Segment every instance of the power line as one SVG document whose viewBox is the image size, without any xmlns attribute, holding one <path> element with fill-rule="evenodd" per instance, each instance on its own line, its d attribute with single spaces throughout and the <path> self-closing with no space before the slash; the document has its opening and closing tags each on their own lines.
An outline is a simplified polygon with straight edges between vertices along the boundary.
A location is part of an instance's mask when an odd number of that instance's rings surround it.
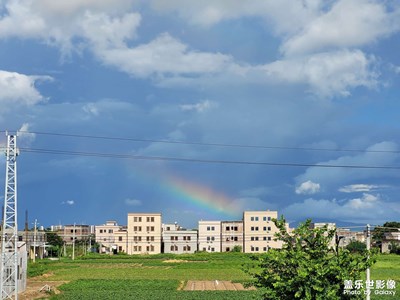
<svg viewBox="0 0 400 300">
<path fill-rule="evenodd" d="M 223 160 L 200 159 L 158 156 L 133 155 L 125 154 L 108 153 L 90 152 L 73 151 L 50 149 L 20 148 L 20 151 L 29 153 L 63 155 L 74 156 L 99 157 L 105 158 L 126 159 L 158 161 L 165 161 L 186 162 L 197 163 L 220 164 L 253 165 L 275 166 L 286 167 L 308 167 L 331 168 L 340 168 L 363 169 L 377 169 L 400 170 L 400 166 L 387 166 L 353 165 L 342 165 L 322 164 L 300 163 L 290 163 L 268 162 L 245 161 Z"/>
<path fill-rule="evenodd" d="M 145 139 L 124 137 L 108 136 L 87 135 L 77 134 L 59 133 L 51 132 L 25 131 L 17 131 L 21 133 L 54 136 L 66 137 L 81 138 L 91 139 L 114 140 L 123 141 L 142 142 L 157 143 L 176 144 L 187 145 L 210 146 L 220 147 L 241 148 L 268 149 L 283 150 L 291 150 L 314 151 L 346 152 L 371 153 L 400 153 L 400 151 L 392 150 L 372 150 L 350 149 L 340 149 L 324 148 L 302 147 L 271 146 L 259 145 L 234 144 L 222 143 L 186 142 L 184 141 L 170 140 Z M 6 131 L 0 131 L 1 133 Z"/>
</svg>

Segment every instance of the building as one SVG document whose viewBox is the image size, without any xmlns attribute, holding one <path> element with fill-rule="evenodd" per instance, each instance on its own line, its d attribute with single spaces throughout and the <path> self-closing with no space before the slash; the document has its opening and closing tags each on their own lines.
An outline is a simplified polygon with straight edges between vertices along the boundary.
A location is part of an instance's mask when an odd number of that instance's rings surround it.
<svg viewBox="0 0 400 300">
<path fill-rule="evenodd" d="M 156 254 L 161 253 L 161 213 L 128 213 L 127 242 L 127 254 Z"/>
<path fill-rule="evenodd" d="M 221 221 L 199 221 L 198 230 L 198 251 L 215 252 L 221 252 Z"/>
<path fill-rule="evenodd" d="M 114 238 L 115 236 L 114 242 L 112 246 L 112 251 L 114 254 L 119 253 L 128 253 L 128 238 L 127 227 L 125 226 L 121 226 L 119 230 L 114 232 Z"/>
<path fill-rule="evenodd" d="M 362 231 L 352 231 L 349 229 L 338 228 L 336 232 L 338 246 L 343 248 L 347 246 L 352 242 L 356 241 L 360 242 L 365 243 L 365 233 Z"/>
<path fill-rule="evenodd" d="M 18 234 L 18 240 L 19 242 L 23 242 L 27 245 L 25 247 L 29 258 L 32 259 L 35 257 L 37 259 L 43 259 L 46 254 L 46 233 L 43 231 L 36 230 L 38 231 L 19 231 Z"/>
<path fill-rule="evenodd" d="M 324 228 L 322 227 L 327 226 L 327 229 L 330 230 L 336 229 L 336 224 L 334 223 L 326 223 L 320 222 L 318 223 L 311 223 L 310 226 L 311 229 Z M 331 242 L 330 240 L 329 247 L 335 249 L 336 249 L 336 236 L 333 236 Z M 329 233 L 325 233 L 326 235 Z"/>
<path fill-rule="evenodd" d="M 245 211 L 243 214 L 243 235 L 244 239 L 243 244 L 243 249 L 245 253 L 256 253 L 265 252 L 272 248 L 282 248 L 283 242 L 274 240 L 274 235 L 278 232 L 278 228 L 277 228 L 272 220 L 278 218 L 277 211 Z"/>
<path fill-rule="evenodd" d="M 99 252 L 102 253 L 109 253 L 114 252 L 115 248 L 115 246 L 116 238 L 115 233 L 121 230 L 121 226 L 118 225 L 116 221 L 107 221 L 105 224 L 101 225 L 96 225 L 95 228 L 95 237 L 96 241 L 99 245 Z"/>
<path fill-rule="evenodd" d="M 394 250 L 400 248 L 400 233 L 400 229 L 397 229 L 399 231 L 385 232 L 384 235 L 383 240 L 382 238 L 381 251 L 383 253 L 389 253 Z M 395 230 L 396 230 L 396 229 L 392 229 Z"/>
<path fill-rule="evenodd" d="M 221 251 L 224 252 L 228 252 L 233 250 L 235 246 L 240 247 L 241 251 L 243 251 L 243 221 L 222 221 L 221 224 Z"/>
<path fill-rule="evenodd" d="M 176 226 L 172 226 L 168 225 L 163 225 L 162 239 L 163 241 L 163 252 L 166 253 L 182 254 L 183 253 L 194 253 L 197 251 L 198 243 L 198 234 L 197 230 L 187 230 L 182 228 L 176 224 L 173 224 Z"/>
<path fill-rule="evenodd" d="M 91 232 L 91 226 L 87 225 L 79 225 L 73 224 L 75 225 L 67 225 L 63 226 L 63 228 L 58 230 L 57 233 L 63 240 L 65 244 L 70 245 L 72 244 L 74 239 L 75 239 L 75 243 L 77 241 L 89 241 Z"/>
</svg>

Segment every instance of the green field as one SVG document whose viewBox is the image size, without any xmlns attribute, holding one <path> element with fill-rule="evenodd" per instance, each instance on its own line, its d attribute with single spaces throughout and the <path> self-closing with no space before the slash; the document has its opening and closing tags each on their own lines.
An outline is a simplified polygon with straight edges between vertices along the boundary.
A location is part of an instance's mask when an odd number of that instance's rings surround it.
<svg viewBox="0 0 400 300">
<path fill-rule="evenodd" d="M 69 281 L 59 287 L 62 293 L 58 295 L 52 295 L 50 299 L 163 299 L 238 299 L 242 300 L 251 299 L 260 299 L 257 291 L 183 291 L 177 289 L 189 280 L 230 280 L 236 282 L 249 282 L 250 278 L 242 270 L 244 264 L 249 262 L 249 256 L 241 253 L 216 253 L 212 254 L 198 253 L 199 254 L 174 256 L 170 255 L 144 256 L 91 256 L 74 260 L 49 261 L 45 260 L 30 265 L 28 270 L 30 277 L 42 274 L 51 274 L 42 280 L 61 281 Z M 372 293 L 371 299 L 385 299 L 389 300 L 400 299 L 400 256 L 390 255 L 380 255 L 377 262 L 371 270 L 372 279 L 386 280 L 391 279 L 396 281 L 396 296 L 377 296 Z"/>
</svg>

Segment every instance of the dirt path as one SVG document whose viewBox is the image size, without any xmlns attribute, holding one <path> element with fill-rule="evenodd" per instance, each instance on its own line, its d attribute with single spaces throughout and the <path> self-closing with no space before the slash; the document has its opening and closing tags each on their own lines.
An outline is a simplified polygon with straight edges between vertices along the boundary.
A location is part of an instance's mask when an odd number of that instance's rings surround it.
<svg viewBox="0 0 400 300">
<path fill-rule="evenodd" d="M 26 290 L 18 295 L 18 300 L 30 300 L 42 298 L 46 298 L 46 296 L 50 296 L 49 292 L 59 294 L 60 292 L 58 289 L 59 286 L 68 282 L 66 281 L 57 281 L 45 280 L 49 275 L 44 275 L 36 277 L 27 279 L 27 286 Z"/>
</svg>

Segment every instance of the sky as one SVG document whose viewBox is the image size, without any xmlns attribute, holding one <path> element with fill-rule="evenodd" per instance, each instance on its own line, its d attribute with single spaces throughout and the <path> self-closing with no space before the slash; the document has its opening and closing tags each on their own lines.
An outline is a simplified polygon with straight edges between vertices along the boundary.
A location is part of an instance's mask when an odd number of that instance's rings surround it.
<svg viewBox="0 0 400 300">
<path fill-rule="evenodd" d="M 125 226 L 128 212 L 161 212 L 163 223 L 177 222 L 185 227 L 196 228 L 198 220 L 241 220 L 243 210 L 275 210 L 293 224 L 308 218 L 318 221 L 381 224 L 387 221 L 399 221 L 400 138 L 400 5 L 398 1 L 350 0 L 250 0 L 206 0 L 202 1 L 166 0 L 1 0 L 0 6 L 0 147 L 6 147 L 6 130 L 18 133 L 18 216 L 20 227 L 24 224 L 27 210 L 30 224 L 36 219 L 41 226 L 64 224 L 103 224 L 109 219 Z M 5 181 L 6 159 L 3 155 L 0 159 L 0 183 Z"/>
</svg>

